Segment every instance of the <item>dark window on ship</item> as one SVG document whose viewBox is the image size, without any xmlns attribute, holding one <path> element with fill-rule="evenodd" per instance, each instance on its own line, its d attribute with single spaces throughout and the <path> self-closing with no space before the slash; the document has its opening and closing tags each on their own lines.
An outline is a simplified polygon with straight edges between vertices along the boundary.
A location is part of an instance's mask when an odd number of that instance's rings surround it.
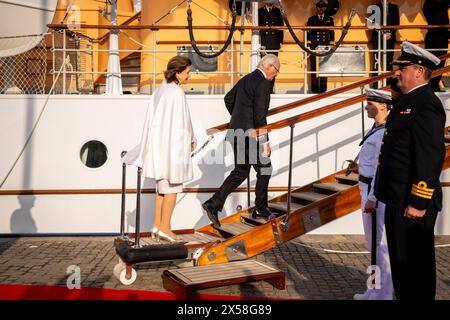
<svg viewBox="0 0 450 320">
<path fill-rule="evenodd" d="M 101 166 L 106 162 L 108 155 L 108 151 L 105 145 L 101 142 L 96 140 L 92 140 L 84 144 L 80 152 L 80 157 L 83 164 L 90 168 L 97 168 Z"/>
</svg>

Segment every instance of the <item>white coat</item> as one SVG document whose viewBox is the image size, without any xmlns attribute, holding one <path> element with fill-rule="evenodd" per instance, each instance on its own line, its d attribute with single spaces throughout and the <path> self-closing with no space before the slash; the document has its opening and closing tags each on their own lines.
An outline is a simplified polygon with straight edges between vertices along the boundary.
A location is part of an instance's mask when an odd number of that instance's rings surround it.
<svg viewBox="0 0 450 320">
<path fill-rule="evenodd" d="M 191 156 L 191 144 L 194 139 L 194 134 L 189 111 L 184 91 L 175 82 L 169 83 L 164 81 L 160 87 L 155 91 L 151 98 L 148 108 L 140 143 L 122 158 L 122 162 L 143 168 L 143 176 L 157 180 L 164 179 L 168 180 L 172 184 L 180 184 L 192 180 L 193 176 L 193 170 Z"/>
</svg>

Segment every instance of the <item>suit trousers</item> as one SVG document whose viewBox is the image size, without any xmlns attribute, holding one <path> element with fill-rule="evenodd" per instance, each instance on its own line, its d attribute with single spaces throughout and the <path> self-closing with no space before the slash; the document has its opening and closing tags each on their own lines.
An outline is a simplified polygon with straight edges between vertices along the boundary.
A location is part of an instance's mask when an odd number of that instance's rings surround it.
<svg viewBox="0 0 450 320">
<path fill-rule="evenodd" d="M 315 72 L 317 69 L 316 57 L 311 55 L 309 61 L 310 59 L 310 69 L 312 73 L 311 74 L 311 91 L 314 93 L 322 93 L 327 91 L 327 78 L 325 77 L 318 77 L 316 73 Z"/>
<path fill-rule="evenodd" d="M 232 192 L 248 178 L 252 165 L 257 174 L 257 180 L 255 190 L 255 203 L 256 209 L 261 210 L 267 208 L 268 196 L 268 186 L 272 171 L 272 168 L 270 158 L 263 156 L 263 147 L 255 138 L 243 137 L 233 137 L 232 141 L 234 156 L 234 168 L 233 170 L 213 196 L 211 200 L 216 208 L 220 211 L 222 210 L 227 197 Z"/>
<path fill-rule="evenodd" d="M 395 294 L 397 300 L 434 300 L 436 289 L 436 273 L 434 239 L 434 229 L 437 213 L 434 208 L 430 204 L 431 209 L 427 210 L 423 218 L 415 219 L 411 219 L 404 217 L 404 212 L 405 208 L 396 208 L 386 204 L 385 213 L 385 222 L 393 282 Z"/>
</svg>

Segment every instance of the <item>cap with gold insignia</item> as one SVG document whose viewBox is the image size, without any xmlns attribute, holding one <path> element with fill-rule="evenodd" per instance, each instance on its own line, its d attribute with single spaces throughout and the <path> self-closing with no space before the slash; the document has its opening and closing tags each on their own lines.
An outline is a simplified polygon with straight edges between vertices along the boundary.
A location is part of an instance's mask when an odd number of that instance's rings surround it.
<svg viewBox="0 0 450 320">
<path fill-rule="evenodd" d="M 316 7 L 327 7 L 327 1 L 321 0 L 316 3 Z"/>
<path fill-rule="evenodd" d="M 370 89 L 366 88 L 365 91 L 367 95 L 367 101 L 373 101 L 381 103 L 392 104 L 392 95 L 390 91 L 375 89 Z"/>
<path fill-rule="evenodd" d="M 402 51 L 400 57 L 396 60 L 395 60 L 390 64 L 395 65 L 401 65 L 405 66 L 414 64 L 421 65 L 428 68 L 432 70 L 437 68 L 441 60 L 428 51 L 420 47 L 409 42 L 406 41 L 402 43 Z"/>
</svg>

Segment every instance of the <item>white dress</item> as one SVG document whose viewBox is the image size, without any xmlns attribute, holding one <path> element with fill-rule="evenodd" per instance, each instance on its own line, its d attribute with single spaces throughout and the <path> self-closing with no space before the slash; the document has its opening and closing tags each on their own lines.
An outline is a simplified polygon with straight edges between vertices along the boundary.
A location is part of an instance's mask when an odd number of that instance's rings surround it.
<svg viewBox="0 0 450 320">
<path fill-rule="evenodd" d="M 143 177 L 153 178 L 157 181 L 162 180 L 166 180 L 171 184 L 181 184 L 192 180 L 193 176 L 193 170 L 191 156 L 191 144 L 194 139 L 194 134 L 189 111 L 184 91 L 175 82 L 169 83 L 164 81 L 160 87 L 156 90 L 152 96 L 148 107 L 145 121 L 140 143 L 126 154 L 121 160 L 126 164 L 133 165 L 143 168 Z"/>
</svg>

